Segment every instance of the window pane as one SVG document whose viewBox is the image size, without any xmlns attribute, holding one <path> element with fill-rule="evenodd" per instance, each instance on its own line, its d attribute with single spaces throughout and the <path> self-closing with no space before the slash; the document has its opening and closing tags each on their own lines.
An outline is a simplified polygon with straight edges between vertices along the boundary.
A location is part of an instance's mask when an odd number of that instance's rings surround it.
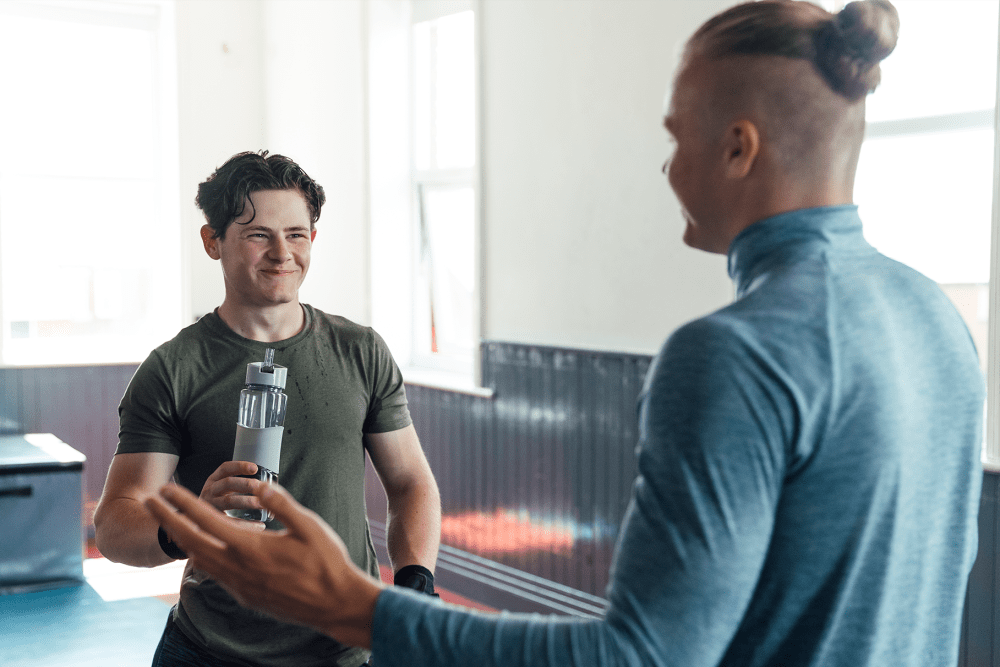
<svg viewBox="0 0 1000 667">
<path fill-rule="evenodd" d="M 870 139 L 863 146 L 854 197 L 861 210 L 868 240 L 884 253 L 913 267 L 940 283 L 986 283 L 989 279 L 989 255 L 992 197 L 993 133 L 992 129 L 983 129 Z"/>
<path fill-rule="evenodd" d="M 438 168 L 467 168 L 473 166 L 475 157 L 475 133 L 474 129 L 475 111 L 474 80 L 474 33 L 473 12 L 468 11 L 438 19 L 437 24 L 436 64 L 437 68 L 435 98 L 436 120 L 436 162 Z"/>
<path fill-rule="evenodd" d="M 154 198 L 153 185 L 143 181 L 34 178 L 13 178 L 0 180 L 0 220 L 17 222 L 0 226 L 0 264 L 3 268 L 2 288 L 4 353 L 7 363 L 71 363 L 85 361 L 139 360 L 164 339 L 165 332 L 176 327 L 177 291 L 173 240 L 149 205 Z"/>
<path fill-rule="evenodd" d="M 998 0 L 949 0 L 943 1 L 913 0 L 894 0 L 900 19 L 900 34 L 896 49 L 882 64 L 882 84 L 867 102 L 867 120 L 872 121 L 929 116 L 993 108 L 995 101 L 995 87 L 997 59 Z"/>
<path fill-rule="evenodd" d="M 439 188 L 424 187 L 423 192 L 424 223 L 421 230 L 420 285 L 416 299 L 418 332 L 416 338 L 418 349 L 422 354 L 433 353 L 470 359 L 473 347 L 474 231 L 474 191 L 471 187 Z"/>
<path fill-rule="evenodd" d="M 0 176 L 0 337 L 4 364 L 44 364 L 137 361 L 174 332 L 180 323 L 180 249 L 177 221 L 164 215 L 155 30 L 4 14 L 0 16 L 0 86 L 5 98 L 18 103 L 0 105 L 0 154 L 5 157 Z"/>
<path fill-rule="evenodd" d="M 432 22 L 424 22 L 413 26 L 414 51 L 413 56 L 413 93 L 414 163 L 417 169 L 426 170 L 432 168 L 432 159 L 431 150 L 434 125 L 432 102 L 433 83 L 432 72 Z"/>
<path fill-rule="evenodd" d="M 122 177 L 151 176 L 157 155 L 155 143 L 153 32 L 146 30 L 95 25 L 4 15 L 0 21 L 0 87 L 9 103 L 0 105 L 0 153 L 7 157 L 17 156 L 17 172 L 66 175 L 76 173 Z"/>
<path fill-rule="evenodd" d="M 971 329 L 982 332 L 977 344 L 985 366 L 986 340 L 986 314 L 985 301 L 990 270 L 990 235 L 992 202 L 993 134 L 992 128 L 868 139 L 863 148 L 856 181 L 855 198 L 864 221 L 866 238 L 882 252 L 917 269 L 940 284 L 959 306 Z"/>
<path fill-rule="evenodd" d="M 417 170 L 470 168 L 475 160 L 475 77 L 473 12 L 468 11 L 413 25 L 413 81 L 414 163 Z"/>
</svg>

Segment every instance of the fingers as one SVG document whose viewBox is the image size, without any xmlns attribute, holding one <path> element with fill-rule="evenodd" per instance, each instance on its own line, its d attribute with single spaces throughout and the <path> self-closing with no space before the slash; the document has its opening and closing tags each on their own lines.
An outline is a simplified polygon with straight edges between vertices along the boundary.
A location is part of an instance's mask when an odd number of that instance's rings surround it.
<svg viewBox="0 0 1000 667">
<path fill-rule="evenodd" d="M 248 604 L 249 600 L 238 592 L 246 589 L 244 580 L 248 577 L 254 577 L 254 568 L 249 566 L 242 556 L 258 552 L 253 542 L 260 539 L 259 535 L 265 528 L 263 523 L 234 519 L 216 511 L 210 505 L 182 487 L 170 484 L 160 489 L 160 496 L 150 496 L 144 502 L 145 506 L 161 524 L 175 542 L 188 554 L 194 568 L 206 572 L 232 593 L 241 604 Z"/>
<path fill-rule="evenodd" d="M 297 502 L 286 489 L 278 484 L 267 484 L 258 494 L 258 498 L 262 507 L 270 511 L 289 531 L 303 535 L 308 535 L 323 531 L 323 524 L 317 515 Z"/>
<path fill-rule="evenodd" d="M 206 480 L 206 484 L 220 480 L 224 478 L 242 475 L 251 475 L 257 473 L 257 465 L 251 462 L 245 461 L 226 461 L 219 466 Z"/>
<path fill-rule="evenodd" d="M 264 484 L 259 480 L 243 476 L 256 474 L 257 470 L 256 464 L 246 461 L 225 461 L 206 479 L 199 496 L 214 505 L 218 509 L 222 510 L 233 509 L 259 509 L 255 495 Z"/>
<path fill-rule="evenodd" d="M 263 533 L 266 529 L 266 524 L 261 521 L 240 519 L 227 517 L 236 530 L 254 533 Z"/>
<path fill-rule="evenodd" d="M 206 504 L 184 487 L 173 484 L 166 484 L 160 491 L 160 495 L 190 519 L 197 527 L 214 534 L 220 534 L 216 531 L 222 531 L 221 538 L 229 528 L 226 524 L 225 517 L 212 509 L 210 505 Z"/>
<path fill-rule="evenodd" d="M 177 544 L 184 550 L 188 552 L 202 554 L 222 553 L 227 548 L 224 540 L 200 529 L 198 525 L 186 516 L 176 511 L 161 496 L 153 495 L 144 499 L 144 505 Z M 214 509 L 207 512 L 216 517 L 218 516 Z"/>
<path fill-rule="evenodd" d="M 214 539 L 217 547 L 238 543 L 241 535 L 262 532 L 266 527 L 262 522 L 250 521 L 228 517 L 224 514 L 214 511 L 212 507 L 183 487 L 168 483 L 160 492 L 163 498 L 179 510 L 164 517 L 158 513 L 154 513 L 157 518 L 166 521 L 163 525 L 168 532 L 175 526 L 180 531 L 193 531 L 198 535 Z M 161 499 L 157 498 L 165 508 L 170 506 Z M 175 541 L 181 542 L 175 536 Z"/>
</svg>

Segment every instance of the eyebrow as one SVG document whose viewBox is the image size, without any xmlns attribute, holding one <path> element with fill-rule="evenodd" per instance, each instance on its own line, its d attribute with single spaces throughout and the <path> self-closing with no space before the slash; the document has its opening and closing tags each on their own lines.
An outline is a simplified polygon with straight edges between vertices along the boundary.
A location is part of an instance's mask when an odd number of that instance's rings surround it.
<svg viewBox="0 0 1000 667">
<path fill-rule="evenodd" d="M 311 229 L 306 226 L 298 225 L 290 227 L 286 227 L 276 230 L 267 226 L 259 224 L 254 224 L 244 227 L 244 231 L 257 231 L 276 232 L 274 231 L 285 232 L 308 231 Z"/>
</svg>

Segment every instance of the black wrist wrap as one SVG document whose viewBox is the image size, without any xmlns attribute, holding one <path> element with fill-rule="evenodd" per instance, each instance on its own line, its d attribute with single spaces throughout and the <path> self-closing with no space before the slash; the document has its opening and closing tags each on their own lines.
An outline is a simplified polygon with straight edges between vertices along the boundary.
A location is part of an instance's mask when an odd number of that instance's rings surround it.
<svg viewBox="0 0 1000 667">
<path fill-rule="evenodd" d="M 160 525 L 157 532 L 158 543 L 164 553 L 171 558 L 177 560 L 182 560 L 187 558 L 187 554 L 175 543 L 173 542 L 164 530 Z"/>
<path fill-rule="evenodd" d="M 428 569 L 418 565 L 408 565 L 401 568 L 394 575 L 394 585 L 409 588 L 434 597 L 440 597 L 434 591 L 434 576 Z"/>
</svg>

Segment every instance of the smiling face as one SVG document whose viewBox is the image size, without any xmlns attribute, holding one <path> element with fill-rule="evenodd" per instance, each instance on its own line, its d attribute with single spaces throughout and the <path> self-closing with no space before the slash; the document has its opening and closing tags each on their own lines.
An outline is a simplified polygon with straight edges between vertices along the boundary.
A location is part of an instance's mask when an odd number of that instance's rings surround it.
<svg viewBox="0 0 1000 667">
<path fill-rule="evenodd" d="M 298 305 L 298 290 L 309 268 L 311 248 L 315 232 L 311 227 L 310 214 L 304 197 L 297 189 L 285 190 L 260 190 L 249 195 L 250 200 L 243 213 L 227 229 L 223 238 L 211 239 L 211 228 L 206 225 L 201 232 L 206 251 L 211 258 L 221 260 L 226 290 L 225 304 L 242 309 L 266 309 L 288 304 Z"/>
<path fill-rule="evenodd" d="M 698 58 L 688 58 L 675 81 L 668 111 L 664 124 L 674 144 L 673 153 L 664 165 L 663 170 L 680 203 L 686 226 L 683 239 L 688 246 L 711 252 L 727 252 L 719 233 L 726 222 L 720 188 L 723 184 L 722 174 L 724 149 L 716 134 L 712 132 L 713 118 L 704 101 L 707 96 L 705 78 L 709 74 Z"/>
</svg>

